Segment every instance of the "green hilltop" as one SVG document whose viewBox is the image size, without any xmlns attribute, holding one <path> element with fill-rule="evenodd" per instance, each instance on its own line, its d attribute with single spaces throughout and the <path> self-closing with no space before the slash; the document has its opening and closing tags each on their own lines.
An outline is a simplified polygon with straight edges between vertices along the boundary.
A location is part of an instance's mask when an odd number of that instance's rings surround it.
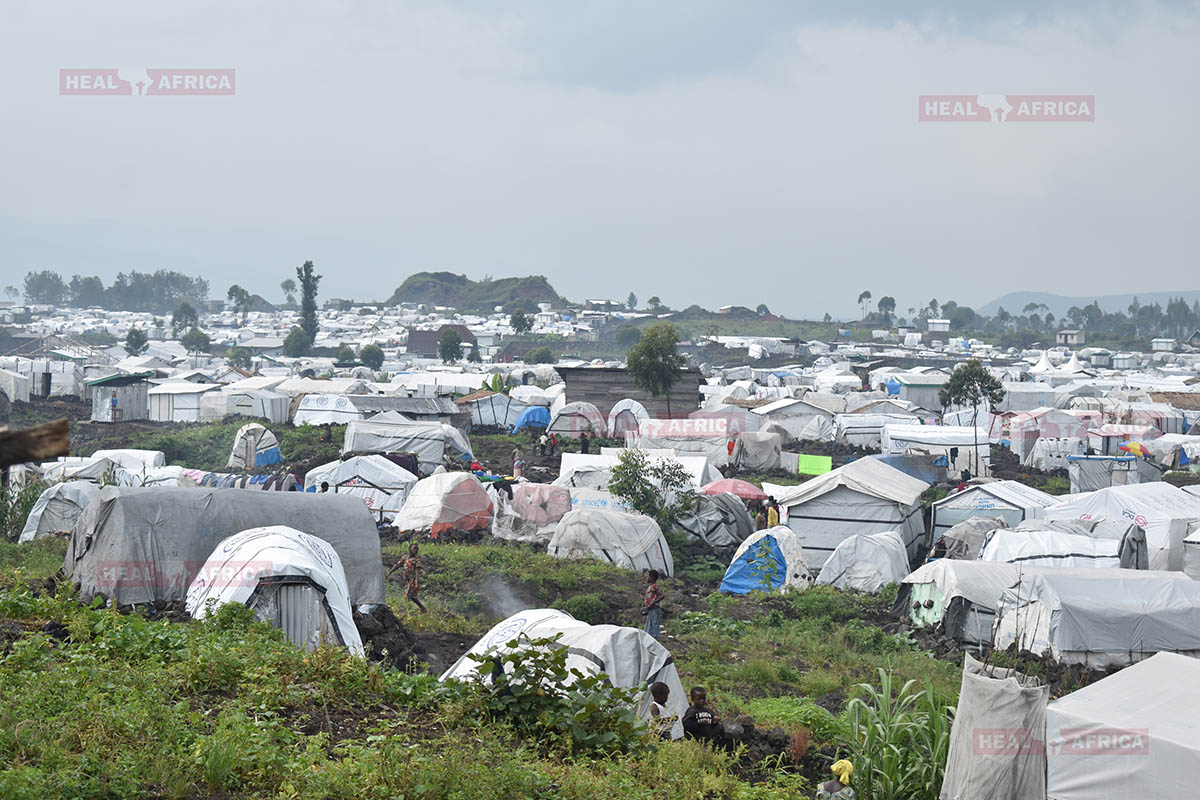
<svg viewBox="0 0 1200 800">
<path fill-rule="evenodd" d="M 497 306 L 519 303 L 527 310 L 536 310 L 536 303 L 547 302 L 560 305 L 564 302 L 544 276 L 475 280 L 448 272 L 419 272 L 407 277 L 388 300 L 387 305 L 395 305 L 404 302 L 449 306 L 464 311 L 491 311 Z"/>
</svg>

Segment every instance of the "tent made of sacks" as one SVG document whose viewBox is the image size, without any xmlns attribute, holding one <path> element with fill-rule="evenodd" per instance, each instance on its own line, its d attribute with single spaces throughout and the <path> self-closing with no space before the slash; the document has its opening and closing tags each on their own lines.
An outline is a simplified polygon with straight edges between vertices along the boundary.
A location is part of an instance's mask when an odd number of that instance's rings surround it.
<svg viewBox="0 0 1200 800">
<path fill-rule="evenodd" d="M 258 619 L 282 630 L 287 638 L 299 647 L 311 651 L 323 644 L 343 646 L 360 657 L 366 654 L 354 622 L 349 590 L 341 560 L 336 550 L 326 541 L 286 526 L 267 526 L 243 531 L 220 542 L 190 584 L 186 600 L 187 611 L 195 618 L 201 618 L 225 603 L 240 603 L 252 609 Z"/>
</svg>

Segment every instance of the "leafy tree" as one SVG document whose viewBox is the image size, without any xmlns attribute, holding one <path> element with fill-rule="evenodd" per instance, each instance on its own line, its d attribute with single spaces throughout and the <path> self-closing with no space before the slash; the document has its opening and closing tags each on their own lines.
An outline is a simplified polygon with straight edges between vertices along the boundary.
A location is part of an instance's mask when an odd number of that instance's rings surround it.
<svg viewBox="0 0 1200 800">
<path fill-rule="evenodd" d="M 636 511 L 654 519 L 665 532 L 674 527 L 681 516 L 690 512 L 694 506 L 696 498 L 692 485 L 692 478 L 682 464 L 673 459 L 652 459 L 643 451 L 635 449 L 624 449 L 619 456 L 618 464 L 613 467 L 608 485 L 609 492 L 624 500 Z"/>
<path fill-rule="evenodd" d="M 635 310 L 637 306 L 638 300 L 637 295 L 631 291 L 628 296 L 626 305 L 629 310 Z"/>
<path fill-rule="evenodd" d="M 252 356 L 250 352 L 244 348 L 234 347 L 227 352 L 226 359 L 231 365 L 240 369 L 248 371 L 252 369 L 253 363 Z"/>
<path fill-rule="evenodd" d="M 313 261 L 305 261 L 303 265 L 296 270 L 301 292 L 301 321 L 300 326 L 308 337 L 309 347 L 315 341 L 319 328 L 317 318 L 317 310 L 316 299 L 319 282 L 323 276 L 315 274 Z"/>
<path fill-rule="evenodd" d="M 20 291 L 16 287 L 12 285 L 7 285 L 4 290 L 5 294 L 9 297 L 10 301 L 14 301 L 20 296 Z"/>
<path fill-rule="evenodd" d="M 636 326 L 630 324 L 626 324 L 619 327 L 615 336 L 616 342 L 619 348 L 624 351 L 628 351 L 638 340 L 641 334 L 639 330 Z"/>
<path fill-rule="evenodd" d="M 61 305 L 67 297 L 68 288 L 61 275 L 51 270 L 43 270 L 38 272 L 28 272 L 24 278 L 24 295 L 29 302 L 38 304 Z"/>
<path fill-rule="evenodd" d="M 462 348 L 462 340 L 458 331 L 448 327 L 442 334 L 438 343 L 438 353 L 443 363 L 450 364 L 462 359 L 463 355 Z"/>
<path fill-rule="evenodd" d="M 528 318 L 523 309 L 517 308 L 510 314 L 509 323 L 515 333 L 520 334 L 528 332 L 532 329 L 532 321 Z"/>
<path fill-rule="evenodd" d="M 284 292 L 287 304 L 290 306 L 295 306 L 295 293 L 297 289 L 296 283 L 292 278 L 288 278 L 280 283 L 280 289 Z"/>
<path fill-rule="evenodd" d="M 211 341 L 207 334 L 194 326 L 180 339 L 180 343 L 184 346 L 186 350 L 194 355 L 208 351 L 211 346 Z"/>
<path fill-rule="evenodd" d="M 125 351 L 131 356 L 137 356 L 145 352 L 148 347 L 148 339 L 144 331 L 137 327 L 131 327 L 127 334 L 124 346 Z"/>
<path fill-rule="evenodd" d="M 338 348 L 335 358 L 337 362 L 346 363 L 351 363 L 357 361 L 357 358 L 354 351 L 350 346 L 343 345 Z"/>
<path fill-rule="evenodd" d="M 466 360 L 471 363 L 482 363 L 482 360 L 477 343 L 474 343 L 468 353 Z"/>
<path fill-rule="evenodd" d="M 231 304 L 235 313 L 241 316 L 244 323 L 252 301 L 252 295 L 245 289 L 239 285 L 235 284 L 228 289 L 227 297 Z"/>
<path fill-rule="evenodd" d="M 555 363 L 556 359 L 549 347 L 541 346 L 529 350 L 524 359 L 528 364 L 542 364 Z"/>
<path fill-rule="evenodd" d="M 668 413 L 670 417 L 670 388 L 678 381 L 685 362 L 683 357 L 676 351 L 679 338 L 677 327 L 667 322 L 659 322 L 646 329 L 637 342 L 630 350 L 627 357 L 627 368 L 636 386 L 655 397 L 666 396 Z"/>
<path fill-rule="evenodd" d="M 760 303 L 756 308 L 756 312 L 761 316 L 768 315 L 770 312 L 768 307 L 766 304 Z"/>
<path fill-rule="evenodd" d="M 380 369 L 384 361 L 385 355 L 382 349 L 372 343 L 363 347 L 359 353 L 359 357 L 363 364 L 372 370 L 376 371 Z"/>
<path fill-rule="evenodd" d="M 889 324 L 896 308 L 896 302 L 894 297 L 888 296 L 883 296 L 877 303 L 877 308 L 884 324 Z"/>
<path fill-rule="evenodd" d="M 174 336 L 178 337 L 181 331 L 186 331 L 198 326 L 199 319 L 196 309 L 190 304 L 185 301 L 180 303 L 172 315 L 171 327 Z"/>
<path fill-rule="evenodd" d="M 831 315 L 827 312 L 826 312 L 823 317 L 823 322 L 828 323 L 832 321 Z"/>
<path fill-rule="evenodd" d="M 498 373 L 493 375 L 487 385 L 490 390 L 494 392 L 507 394 L 508 390 L 508 386 L 505 377 Z"/>
<path fill-rule="evenodd" d="M 302 327 L 293 327 L 285 339 L 283 345 L 283 352 L 285 356 L 295 358 L 301 357 L 309 354 L 312 346 L 312 340 Z"/>
<path fill-rule="evenodd" d="M 657 296 L 652 296 L 647 302 L 650 310 L 655 311 L 662 307 L 661 299 Z"/>
<path fill-rule="evenodd" d="M 927 309 L 929 316 L 937 317 L 939 310 L 939 302 L 935 299 L 931 299 L 927 305 Z"/>
<path fill-rule="evenodd" d="M 970 359 L 956 368 L 940 391 L 939 399 L 943 407 L 968 406 L 973 409 L 974 453 L 978 455 L 978 416 L 981 404 L 986 402 L 992 411 L 1004 400 L 1006 393 L 1000 381 L 994 376 L 977 359 Z M 979 474 L 979 465 L 976 464 L 975 474 Z"/>
<path fill-rule="evenodd" d="M 99 277 L 74 275 L 68 286 L 68 295 L 72 305 L 80 308 L 99 307 L 104 307 L 106 300 L 104 283 Z"/>
</svg>

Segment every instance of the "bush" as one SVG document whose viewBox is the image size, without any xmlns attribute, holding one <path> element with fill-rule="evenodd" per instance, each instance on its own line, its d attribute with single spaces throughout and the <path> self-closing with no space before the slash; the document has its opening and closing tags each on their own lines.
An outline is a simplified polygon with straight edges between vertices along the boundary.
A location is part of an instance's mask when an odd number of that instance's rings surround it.
<svg viewBox="0 0 1200 800">
<path fill-rule="evenodd" d="M 607 607 L 600 595 L 592 593 L 575 595 L 568 598 L 562 603 L 562 608 L 577 619 L 592 624 L 599 624 L 605 621 Z"/>
<path fill-rule="evenodd" d="M 20 488 L 12 486 L 0 491 L 0 538 L 14 540 L 18 538 L 36 501 L 49 485 L 41 481 L 33 481 Z"/>
</svg>

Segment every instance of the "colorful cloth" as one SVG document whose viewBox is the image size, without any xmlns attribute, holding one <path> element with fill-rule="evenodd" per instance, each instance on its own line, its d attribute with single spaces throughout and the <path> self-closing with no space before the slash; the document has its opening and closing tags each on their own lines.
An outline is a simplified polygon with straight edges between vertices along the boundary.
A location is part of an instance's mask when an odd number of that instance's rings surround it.
<svg viewBox="0 0 1200 800">
<path fill-rule="evenodd" d="M 407 599 L 413 600 L 417 599 L 419 588 L 419 572 L 421 568 L 420 558 L 411 556 L 406 558 L 405 564 L 403 570 L 403 576 L 406 584 L 405 595 Z"/>
<path fill-rule="evenodd" d="M 643 607 L 647 609 L 657 607 L 665 595 L 664 595 L 656 582 L 648 585 L 644 593 L 643 602 Z"/>
<path fill-rule="evenodd" d="M 816 795 L 817 800 L 854 800 L 856 796 L 853 788 L 849 786 L 843 786 L 843 788 L 834 793 L 828 792 L 823 785 L 818 788 Z"/>
</svg>

